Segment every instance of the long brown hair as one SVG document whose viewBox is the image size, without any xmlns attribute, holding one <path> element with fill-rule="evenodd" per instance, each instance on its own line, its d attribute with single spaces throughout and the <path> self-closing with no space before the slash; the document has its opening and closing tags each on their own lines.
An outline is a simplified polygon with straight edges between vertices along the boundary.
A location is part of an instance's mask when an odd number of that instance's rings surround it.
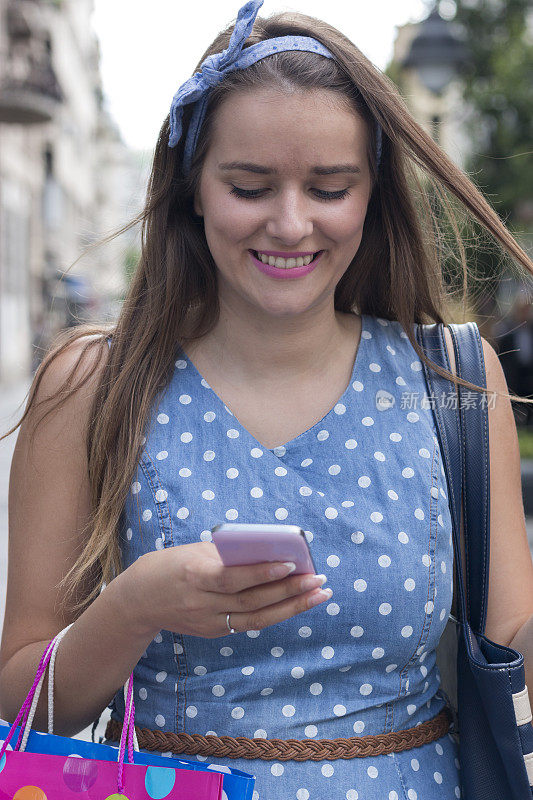
<svg viewBox="0 0 533 800">
<path fill-rule="evenodd" d="M 267 57 L 245 69 L 228 73 L 212 90 L 189 177 L 185 179 L 181 172 L 183 144 L 193 106 L 185 107 L 183 135 L 177 147 L 168 148 L 169 117 L 163 122 L 156 145 L 144 209 L 131 222 L 97 244 L 105 243 L 134 225 L 142 222 L 140 257 L 115 325 L 83 324 L 58 334 L 34 376 L 27 405 L 21 421 L 4 436 L 13 432 L 26 417 L 46 368 L 75 340 L 86 337 L 78 363 L 89 348 L 96 348 L 96 364 L 106 355 L 89 419 L 86 442 L 92 513 L 85 529 L 85 548 L 56 588 L 62 589 L 71 613 L 84 610 L 97 596 L 102 587 L 122 570 L 118 533 L 120 518 L 142 450 L 144 429 L 158 392 L 168 385 L 178 345 L 201 338 L 215 326 L 219 312 L 216 266 L 206 243 L 202 220 L 194 213 L 193 198 L 212 137 L 213 122 L 220 104 L 233 93 L 274 87 L 282 91 L 326 90 L 333 92 L 363 118 L 367 126 L 368 158 L 374 182 L 359 249 L 335 289 L 334 308 L 342 312 L 355 312 L 399 321 L 422 362 L 453 382 L 477 391 L 486 390 L 454 376 L 428 360 L 413 335 L 412 323 L 451 322 L 451 295 L 443 281 L 443 254 L 462 267 L 463 287 L 467 285 L 468 272 L 460 229 L 473 216 L 528 273 L 533 273 L 533 264 L 468 176 L 458 168 L 413 118 L 394 83 L 378 70 L 346 36 L 321 20 L 291 11 L 257 18 L 245 46 L 280 35 L 313 36 L 329 49 L 336 60 L 305 52 L 284 51 Z M 196 72 L 206 57 L 227 48 L 234 24 L 218 35 L 199 61 Z M 90 378 L 97 366 L 65 396 L 65 389 L 70 389 L 77 364 L 59 391 L 56 409 Z M 378 175 L 376 170 L 375 119 L 383 128 L 383 151 Z M 105 337 L 112 332 L 113 345 L 108 355 Z M 440 213 L 435 212 L 435 198 L 440 202 Z"/>
</svg>

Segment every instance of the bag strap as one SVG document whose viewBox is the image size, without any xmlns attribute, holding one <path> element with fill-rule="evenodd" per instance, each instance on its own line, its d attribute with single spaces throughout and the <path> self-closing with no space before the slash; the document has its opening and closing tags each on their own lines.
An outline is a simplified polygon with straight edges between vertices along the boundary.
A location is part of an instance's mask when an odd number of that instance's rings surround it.
<svg viewBox="0 0 533 800">
<path fill-rule="evenodd" d="M 55 660 L 59 644 L 64 635 L 73 624 L 72 622 L 58 634 L 55 638 L 53 647 L 49 663 L 48 684 L 48 733 L 53 735 L 54 699 L 54 678 Z M 35 711 L 38 701 L 44 676 L 43 672 L 35 694 L 24 734 L 22 751 L 24 749 L 32 724 Z M 129 708 L 131 713 L 131 700 L 128 705 L 128 695 L 130 683 L 133 680 L 131 675 L 123 686 L 125 708 Z M 132 743 L 134 751 L 139 751 L 139 747 L 134 725 L 132 731 Z M 96 724 L 100 720 L 96 720 Z"/>
<path fill-rule="evenodd" d="M 53 735 L 53 679 L 55 659 L 58 647 L 61 640 L 73 623 L 66 627 L 55 637 L 50 655 L 49 666 L 48 697 L 48 733 Z M 41 675 L 33 696 L 28 715 L 27 715 L 25 727 L 20 747 L 20 751 L 24 751 L 26 746 L 36 710 L 45 676 L 45 670 Z"/>
<path fill-rule="evenodd" d="M 442 394 L 448 394 L 450 385 L 455 390 L 454 384 L 423 364 L 423 368 L 444 461 L 450 502 L 459 594 L 458 613 L 461 623 L 467 622 L 474 631 L 483 633 L 485 628 L 488 593 L 490 538 L 489 520 L 490 498 L 490 467 L 488 429 L 487 396 L 458 385 L 458 411 L 455 404 L 438 402 Z M 454 348 L 457 376 L 486 388 L 486 379 L 482 344 L 477 324 L 473 322 L 448 325 Z M 443 324 L 416 325 L 416 338 L 430 359 L 451 372 Z M 468 589 L 467 605 L 465 601 L 461 560 L 460 537 L 461 507 L 463 511 L 465 553 L 465 572 Z"/>
<path fill-rule="evenodd" d="M 489 586 L 490 536 L 490 463 L 488 409 L 489 395 L 459 386 L 459 392 L 462 398 L 459 409 L 462 429 L 464 513 L 465 543 L 465 556 L 468 591 L 468 608 L 470 625 L 476 632 L 485 633 Z M 461 325 L 453 324 L 449 325 L 454 347 L 456 363 L 459 376 L 486 389 L 486 375 L 482 343 L 478 328 L 474 321 Z"/>
</svg>

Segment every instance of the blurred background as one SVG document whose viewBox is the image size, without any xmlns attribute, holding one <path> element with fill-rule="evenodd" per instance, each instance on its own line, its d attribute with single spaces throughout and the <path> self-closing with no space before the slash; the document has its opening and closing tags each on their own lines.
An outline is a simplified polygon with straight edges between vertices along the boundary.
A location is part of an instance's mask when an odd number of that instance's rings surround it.
<svg viewBox="0 0 533 800">
<path fill-rule="evenodd" d="M 21 416 L 34 373 L 58 330 L 87 321 L 114 321 L 139 255 L 139 225 L 111 242 L 82 255 L 84 248 L 127 222 L 142 209 L 154 145 L 176 89 L 190 76 L 210 40 L 236 17 L 243 0 L 206 0 L 200 5 L 167 0 L 0 0 L 0 432 L 5 433 Z M 260 16 L 291 9 L 324 19 L 345 33 L 373 63 L 396 83 L 415 118 L 482 190 L 525 251 L 533 258 L 533 7 L 530 0 L 392 0 L 367 4 L 346 4 L 344 0 L 294 0 L 290 3 L 264 0 Z M 481 333 L 497 350 L 511 391 L 523 396 L 533 395 L 533 280 L 500 251 L 481 228 L 470 222 L 464 234 L 468 263 L 475 280 L 469 285 L 465 305 L 458 304 L 453 321 L 476 320 Z M 3 621 L 7 567 L 9 469 L 18 431 L 0 443 L 0 625 Z M 519 434 L 524 502 L 533 553 L 533 409 L 516 405 L 514 409 Z M 450 292 L 463 287 L 455 254 L 443 252 L 443 267 Z"/>
</svg>

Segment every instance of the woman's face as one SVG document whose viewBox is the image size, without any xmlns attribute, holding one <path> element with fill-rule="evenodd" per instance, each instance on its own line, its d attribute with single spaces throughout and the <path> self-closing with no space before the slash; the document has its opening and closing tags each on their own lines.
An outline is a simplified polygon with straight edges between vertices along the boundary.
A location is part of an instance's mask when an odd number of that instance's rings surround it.
<svg viewBox="0 0 533 800">
<path fill-rule="evenodd" d="M 286 94 L 273 89 L 256 93 L 242 92 L 229 98 L 220 108 L 214 122 L 213 141 L 207 153 L 194 203 L 195 212 L 203 216 L 206 239 L 217 268 L 220 300 L 239 312 L 287 317 L 324 307 L 332 308 L 335 287 L 359 248 L 371 187 L 371 177 L 366 155 L 367 145 L 366 124 L 356 113 L 342 105 L 335 93 L 319 90 Z M 257 265 L 250 252 L 322 253 L 313 269 L 276 269 L 269 275 Z"/>
</svg>

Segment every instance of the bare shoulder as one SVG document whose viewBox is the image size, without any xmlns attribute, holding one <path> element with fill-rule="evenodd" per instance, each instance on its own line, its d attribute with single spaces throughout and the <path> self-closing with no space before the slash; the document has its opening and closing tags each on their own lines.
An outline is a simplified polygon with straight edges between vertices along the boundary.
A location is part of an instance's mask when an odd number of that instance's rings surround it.
<svg viewBox="0 0 533 800">
<path fill-rule="evenodd" d="M 73 403 L 79 402 L 88 392 L 92 392 L 100 378 L 109 355 L 109 347 L 104 338 L 91 336 L 83 336 L 68 344 L 44 369 L 38 385 L 34 382 L 37 387 L 35 397 L 36 402 L 53 400 L 67 379 L 71 378 L 72 388 L 80 387 L 73 395 Z M 81 390 L 83 386 L 87 387 L 85 391 Z"/>
<path fill-rule="evenodd" d="M 89 517 L 90 497 L 86 444 L 87 424 L 97 384 L 107 357 L 108 345 L 103 349 L 99 342 L 92 343 L 84 337 L 71 343 L 54 359 L 43 373 L 33 400 L 43 404 L 36 409 L 32 406 L 20 427 L 12 458 L 9 485 L 9 515 L 8 576 L 4 625 L 0 650 L 0 671 L 13 654 L 29 643 L 49 639 L 73 619 L 64 619 L 58 612 L 58 583 L 74 562 L 84 544 L 83 531 Z M 72 387 L 84 384 L 61 404 L 57 406 L 57 394 L 72 373 Z"/>
<path fill-rule="evenodd" d="M 488 403 L 490 476 L 490 548 L 489 593 L 485 634 L 490 639 L 500 644 L 508 645 L 524 622 L 533 614 L 533 564 L 527 538 L 522 493 L 520 457 L 516 425 L 510 400 L 496 394 Z M 497 353 L 487 340 L 481 337 L 486 377 L 486 386 L 489 392 L 509 393 L 505 375 Z M 455 360 L 450 332 L 444 328 L 453 373 L 455 371 Z"/>
</svg>

